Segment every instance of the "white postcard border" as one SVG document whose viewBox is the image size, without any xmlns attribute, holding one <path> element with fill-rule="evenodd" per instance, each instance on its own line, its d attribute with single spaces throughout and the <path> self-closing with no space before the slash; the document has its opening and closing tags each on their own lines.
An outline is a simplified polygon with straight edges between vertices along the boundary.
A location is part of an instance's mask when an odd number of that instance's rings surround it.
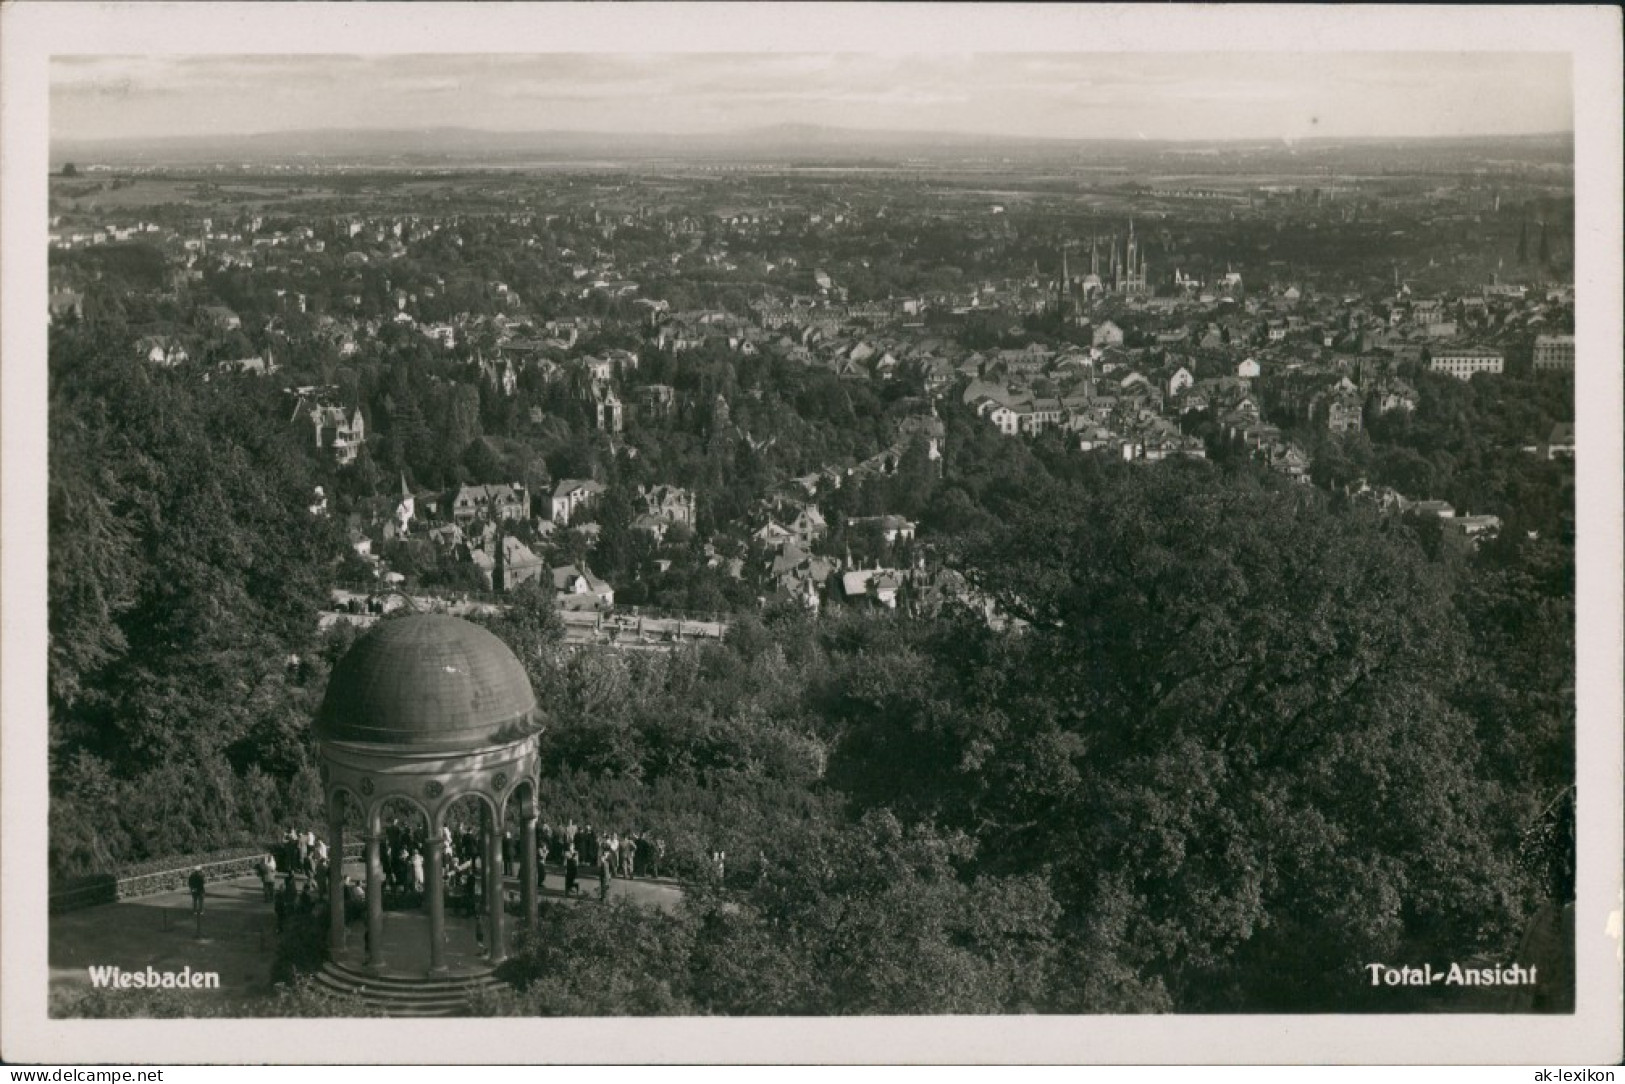
<svg viewBox="0 0 1625 1084">
<path fill-rule="evenodd" d="M 1350 1016 L 709 1019 L 582 1020 L 328 1021 L 56 1021 L 46 1018 L 45 384 L 47 59 L 51 54 L 469 52 L 968 52 L 1548 50 L 1572 54 L 1575 92 L 1578 334 L 1580 357 L 1621 357 L 1620 18 L 1616 7 L 687 4 L 662 5 L 350 4 L 22 4 L 0 10 L 0 277 L 0 410 L 0 832 L 0 1056 L 11 1062 L 471 1061 L 764 1062 L 1428 1063 L 1613 1062 L 1621 1053 L 1620 940 L 1605 931 L 1621 907 L 1621 657 L 1621 375 L 1619 365 L 1582 367 L 1578 376 L 1579 756 L 1578 1012 L 1574 1017 Z"/>
</svg>

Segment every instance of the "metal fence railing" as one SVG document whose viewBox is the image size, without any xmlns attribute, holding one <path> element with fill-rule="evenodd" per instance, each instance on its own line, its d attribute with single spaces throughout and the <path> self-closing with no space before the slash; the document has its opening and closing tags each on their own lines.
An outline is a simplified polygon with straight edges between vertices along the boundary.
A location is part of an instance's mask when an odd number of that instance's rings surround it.
<svg viewBox="0 0 1625 1084">
<path fill-rule="evenodd" d="M 49 892 L 49 909 L 52 914 L 121 900 L 146 897 L 185 890 L 191 873 L 200 863 L 182 863 L 175 867 L 126 877 L 103 874 L 85 878 Z M 201 864 L 206 883 L 211 883 L 253 875 L 261 857 L 260 852 Z M 364 844 L 352 840 L 344 847 L 346 860 L 359 859 L 362 854 Z"/>
</svg>

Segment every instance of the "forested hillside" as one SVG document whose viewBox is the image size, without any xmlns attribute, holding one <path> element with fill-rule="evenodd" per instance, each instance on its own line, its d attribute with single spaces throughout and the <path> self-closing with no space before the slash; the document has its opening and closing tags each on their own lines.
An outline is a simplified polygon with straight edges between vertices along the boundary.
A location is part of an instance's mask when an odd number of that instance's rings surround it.
<svg viewBox="0 0 1625 1084">
<path fill-rule="evenodd" d="M 1414 522 L 1384 517 L 1236 457 L 1127 464 L 1081 456 L 1058 440 L 1012 441 L 950 405 L 940 475 L 916 448 L 894 474 L 841 491 L 840 511 L 916 515 L 982 606 L 951 603 L 931 622 L 898 610 L 803 609 L 705 590 L 737 617 L 724 644 L 642 655 L 563 650 L 547 592 L 519 592 L 493 626 L 528 664 L 546 719 L 543 816 L 662 833 L 677 873 L 703 882 L 711 850 L 728 852 L 725 883 L 695 889 L 678 915 L 624 908 L 554 908 L 513 969 L 546 978 L 513 995 L 512 1011 L 768 1013 L 1361 1009 L 1363 965 L 1407 952 L 1462 959 L 1505 955 L 1536 908 L 1571 891 L 1572 853 L 1542 817 L 1573 776 L 1573 529 L 1516 529 L 1466 554 L 1428 542 Z M 253 378 L 154 368 L 115 353 L 92 324 L 56 331 L 51 347 L 50 642 L 51 868 L 60 877 L 250 843 L 319 816 L 309 728 L 329 669 L 354 633 L 317 634 L 317 612 L 350 559 L 339 521 L 310 514 L 313 489 L 335 477 L 286 419 L 282 393 Z M 748 408 L 774 420 L 779 474 L 877 447 L 886 406 L 816 377 L 799 384 L 762 362 L 750 382 L 777 389 Z M 1477 465 L 1470 452 L 1444 463 L 1431 435 L 1496 407 L 1443 385 L 1411 422 L 1371 432 L 1383 471 L 1447 471 L 1459 482 Z M 711 465 L 714 491 L 754 492 L 762 462 L 738 447 L 698 448 L 680 427 L 613 469 L 659 477 L 651 461 Z M 370 393 L 448 411 L 422 430 L 431 441 L 454 424 L 456 402 L 401 366 Z M 587 971 L 557 965 L 603 944 L 641 946 Z M 632 545 L 609 510 L 593 557 Z M 426 472 L 408 440 L 388 469 Z M 1540 521 L 1573 522 L 1560 500 Z"/>
</svg>

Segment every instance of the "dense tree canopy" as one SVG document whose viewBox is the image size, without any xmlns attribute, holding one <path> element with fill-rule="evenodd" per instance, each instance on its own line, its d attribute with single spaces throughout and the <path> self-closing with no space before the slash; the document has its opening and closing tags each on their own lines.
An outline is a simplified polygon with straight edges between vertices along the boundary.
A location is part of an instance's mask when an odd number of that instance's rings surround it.
<svg viewBox="0 0 1625 1084">
<path fill-rule="evenodd" d="M 676 915 L 616 907 L 556 909 L 514 965 L 522 986 L 504 1011 L 791 1013 L 1232 1010 L 1362 1007 L 1359 967 L 1407 948 L 1469 956 L 1511 945 L 1529 914 L 1561 884 L 1563 836 L 1541 826 L 1572 774 L 1572 551 L 1559 539 L 1505 537 L 1465 563 L 1428 546 L 1405 521 L 1382 520 L 1239 462 L 1104 466 L 1047 444 L 1004 441 L 952 411 L 942 473 L 909 445 L 896 474 L 852 487 L 832 509 L 853 514 L 901 508 L 938 527 L 982 607 L 952 607 L 933 623 L 849 610 L 817 617 L 789 607 L 738 617 L 724 645 L 651 653 L 566 652 L 548 592 L 527 586 L 490 625 L 524 661 L 544 709 L 544 817 L 662 835 L 672 870 L 694 883 Z M 250 381 L 199 381 L 101 358 L 72 330 L 53 344 L 52 516 L 53 861 L 63 872 L 242 841 L 318 808 L 308 731 L 327 671 L 354 633 L 316 637 L 314 615 L 345 546 L 307 508 L 317 469 Z M 439 421 L 414 421 L 404 373 L 388 394 L 400 447 L 463 427 L 456 442 L 494 456 L 477 398 L 438 398 Z M 594 553 L 629 571 L 652 567 L 625 484 L 647 466 L 617 459 Z M 605 938 L 651 946 L 638 965 L 559 982 L 559 960 Z M 716 572 L 698 559 L 675 561 L 698 595 Z M 730 854 L 726 884 L 705 885 L 713 850 Z"/>
<path fill-rule="evenodd" d="M 263 392 L 234 379 L 202 383 L 98 352 L 90 335 L 64 331 L 53 342 L 50 517 L 50 690 L 60 859 L 69 867 L 93 864 L 108 850 L 134 858 L 225 844 L 240 830 L 239 807 L 266 821 L 289 803 L 289 787 L 308 760 L 303 749 L 312 707 L 311 668 L 294 663 L 315 644 L 315 618 L 338 546 L 329 523 L 308 514 L 315 476 Z M 147 783 L 120 797 L 118 780 Z"/>
<path fill-rule="evenodd" d="M 613 240 L 623 263 L 657 257 L 644 298 L 742 311 L 760 287 L 811 292 L 816 264 L 856 300 L 971 289 L 1013 256 L 1025 268 L 1053 258 L 1052 232 L 1014 213 L 989 225 L 877 218 L 872 229 L 833 231 L 795 222 L 769 238 L 702 222 L 694 245 L 729 244 L 728 265 L 679 272 L 660 228 L 570 212 L 521 247 L 503 222 L 475 217 L 403 244 L 385 264 L 332 230 L 304 272 L 207 265 L 177 286 L 164 253 L 139 241 L 56 253 L 54 268 L 87 287 L 83 318 L 58 324 L 50 345 L 49 617 L 52 874 L 58 877 L 249 843 L 319 817 L 310 725 L 330 671 L 358 632 L 317 628 L 334 582 L 372 589 L 378 573 L 348 536 L 387 520 L 402 482 L 426 504 L 465 483 L 523 483 L 538 513 L 558 479 L 600 482 L 591 531 L 535 522 L 500 525 L 553 564 L 580 563 L 612 583 L 620 606 L 729 616 L 723 643 L 642 652 L 567 649 L 548 575 L 507 594 L 487 624 L 523 662 L 542 707 L 543 819 L 659 835 L 687 899 L 672 913 L 621 906 L 553 906 L 510 968 L 519 990 L 481 1009 L 532 1014 L 1371 1010 L 1361 968 L 1371 960 L 1505 954 L 1535 911 L 1573 893 L 1574 641 L 1573 466 L 1525 453 L 1572 413 L 1572 381 L 1523 371 L 1467 382 L 1413 370 L 1419 409 L 1368 414 L 1361 433 L 1309 432 L 1298 404 L 1271 404 L 1312 457 L 1311 486 L 1286 482 L 1219 437 L 1215 413 L 1194 410 L 1181 426 L 1210 438 L 1211 460 L 1124 464 L 1079 452 L 1074 432 L 1007 438 L 952 395 L 928 404 L 906 380 L 846 380 L 770 346 L 661 349 L 629 300 L 583 291 L 568 259 Z M 827 600 L 821 614 L 770 602 L 772 554 L 751 537 L 805 476 L 831 468 L 844 480 L 816 495 L 830 528 L 810 549 L 855 565 L 944 569 L 969 586 L 933 620 Z M 214 365 L 275 347 L 289 389 L 314 384 L 365 419 L 368 441 L 353 466 L 338 467 L 290 420 L 284 383 L 222 373 Z M 368 539 L 411 588 L 493 595 L 467 554 L 417 535 Z M 1437 517 L 1380 517 L 1347 496 L 1363 480 L 1505 519 L 1499 539 L 1451 547 Z M 1394 242 L 1373 224 L 1351 221 L 1263 240 L 1255 255 L 1299 261 L 1318 245 L 1385 279 Z M 928 328 L 974 348 L 1085 341 L 1082 329 L 985 311 Z M 640 353 L 616 379 L 629 410 L 621 433 L 600 430 L 585 369 L 556 363 L 611 348 Z M 487 317 L 508 311 L 499 284 L 529 298 L 522 371 L 507 389 L 481 364 L 501 355 Z M 639 491 L 664 484 L 695 494 L 695 519 L 652 537 Z M 171 368 L 138 360 L 154 328 L 184 340 L 194 360 Z M 565 349 L 538 327 L 555 314 L 611 318 Z M 191 285 L 242 316 L 242 328 L 216 328 L 191 302 Z M 442 347 L 411 324 L 461 317 L 456 347 Z M 1198 230 L 1180 242 L 1216 273 L 1219 236 Z M 887 540 L 874 517 L 916 520 L 921 538 Z M 322 317 L 333 311 L 356 333 L 342 352 Z M 1131 344 L 1151 342 L 1154 322 L 1124 315 Z M 653 386 L 672 392 L 667 409 L 631 409 Z M 910 423 L 929 413 L 944 429 L 936 448 Z M 1191 361 L 1202 377 L 1231 372 L 1231 357 Z M 332 511 L 310 513 L 318 484 Z"/>
<path fill-rule="evenodd" d="M 1454 703 L 1471 684 L 1468 637 L 1443 575 L 1405 534 L 1328 512 L 1314 495 L 1252 479 L 1228 479 L 1209 467 L 1174 466 L 1112 475 L 1097 487 L 1049 485 L 998 503 L 1003 525 L 965 548 L 973 580 L 1026 628 L 1018 634 L 993 634 L 972 619 L 882 659 L 868 658 L 849 674 L 833 710 L 849 724 L 831 771 L 860 802 L 969 832 L 980 844 L 978 867 L 992 872 L 1048 869 L 1053 889 L 1080 933 L 1111 943 L 1117 962 L 1156 980 L 1183 1006 L 1217 1009 L 1335 998 L 1349 990 L 1351 968 L 1413 936 L 1444 939 L 1463 952 L 1506 938 L 1521 914 L 1505 905 L 1524 888 L 1512 866 L 1506 803 L 1470 716 Z M 1296 986 L 1259 963 L 1292 960 Z"/>
</svg>

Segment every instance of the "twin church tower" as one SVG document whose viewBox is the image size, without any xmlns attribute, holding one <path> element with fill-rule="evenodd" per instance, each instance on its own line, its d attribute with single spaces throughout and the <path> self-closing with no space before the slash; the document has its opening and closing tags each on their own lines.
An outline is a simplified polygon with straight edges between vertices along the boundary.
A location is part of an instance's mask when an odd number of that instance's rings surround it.
<svg viewBox="0 0 1625 1084">
<path fill-rule="evenodd" d="M 1068 246 L 1063 245 L 1061 277 L 1058 287 L 1062 303 L 1074 294 L 1081 294 L 1085 300 L 1104 294 L 1128 296 L 1143 296 L 1151 292 L 1148 282 L 1148 268 L 1131 220 L 1125 237 L 1121 242 L 1116 233 L 1111 234 L 1106 246 L 1106 269 L 1103 277 L 1101 243 L 1099 237 L 1091 237 L 1090 244 L 1089 273 L 1081 278 L 1073 278 L 1069 268 Z"/>
</svg>

